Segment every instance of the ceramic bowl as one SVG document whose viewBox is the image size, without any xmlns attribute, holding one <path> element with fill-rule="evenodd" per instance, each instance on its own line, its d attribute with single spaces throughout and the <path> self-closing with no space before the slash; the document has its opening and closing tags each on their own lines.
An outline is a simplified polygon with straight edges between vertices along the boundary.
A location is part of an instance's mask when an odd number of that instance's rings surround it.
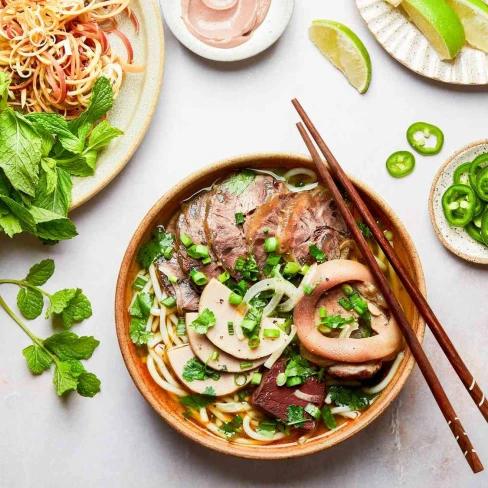
<svg viewBox="0 0 488 488">
<path fill-rule="evenodd" d="M 128 333 L 130 320 L 128 309 L 132 295 L 131 285 L 138 271 L 138 265 L 135 259 L 139 247 L 150 238 L 152 230 L 159 224 L 165 224 L 178 209 L 181 201 L 236 168 L 308 167 L 313 168 L 313 163 L 310 157 L 281 153 L 241 156 L 216 163 L 193 173 L 175 186 L 156 203 L 140 224 L 130 242 L 122 262 L 117 284 L 115 305 L 116 329 L 121 351 L 128 370 L 140 392 L 157 413 L 178 431 L 196 442 L 219 452 L 244 458 L 263 459 L 282 459 L 307 455 L 333 446 L 352 436 L 364 428 L 380 415 L 400 392 L 412 370 L 415 361 L 407 348 L 405 358 L 392 381 L 372 406 L 357 419 L 345 427 L 330 434 L 316 437 L 301 445 L 294 443 L 258 447 L 239 444 L 232 444 L 190 421 L 183 421 L 183 408 L 154 382 L 140 356 L 140 352 L 131 341 Z M 375 192 L 354 178 L 352 180 L 376 216 L 392 230 L 395 236 L 395 248 L 409 269 L 418 287 L 425 295 L 425 281 L 419 257 L 412 241 L 405 228 L 393 211 Z M 425 325 L 413 305 L 405 310 L 416 332 L 418 339 L 423 340 Z"/>
<path fill-rule="evenodd" d="M 173 33 L 182 44 L 195 53 L 200 56 L 214 61 L 231 62 L 242 60 L 252 57 L 264 51 L 276 42 L 284 32 L 290 21 L 294 10 L 295 0 L 273 0 L 268 13 L 264 21 L 256 30 L 248 41 L 241 45 L 233 48 L 225 49 L 209 46 L 198 39 L 188 30 L 183 21 L 181 15 L 181 0 L 161 0 L 161 6 L 165 20 Z"/>
<path fill-rule="evenodd" d="M 108 118 L 111 124 L 121 129 L 125 134 L 113 141 L 107 149 L 100 153 L 95 175 L 83 178 L 73 178 L 73 195 L 71 209 L 76 208 L 91 198 L 109 184 L 129 161 L 144 138 L 156 108 L 162 85 L 164 66 L 164 37 L 162 20 L 158 0 L 133 0 L 131 5 L 139 21 L 140 27 L 139 33 L 135 34 L 133 26 L 125 15 L 119 18 L 119 28 L 130 38 L 134 51 L 134 64 L 146 65 L 144 73 L 127 74 L 113 108 L 108 114 Z M 126 53 L 123 43 L 115 36 L 111 36 L 110 40 L 114 47 L 114 51 L 125 59 Z"/>
<path fill-rule="evenodd" d="M 391 56 L 411 70 L 423 76 L 443 82 L 452 84 L 469 85 L 488 85 L 488 54 L 466 45 L 454 60 L 448 61 L 442 61 L 425 37 L 409 19 L 405 11 L 399 7 L 395 8 L 385 0 L 356 0 L 357 6 L 362 17 L 373 35 L 380 44 Z"/>
<path fill-rule="evenodd" d="M 436 233 L 438 237 L 444 246 L 459 257 L 471 262 L 481 264 L 488 264 L 488 247 L 477 242 L 467 234 L 465 230 L 461 228 L 451 227 L 447 222 L 443 213 L 441 200 L 444 193 L 453 183 L 453 176 L 457 167 L 466 162 L 471 162 L 481 154 L 488 153 L 488 140 L 482 140 L 463 147 L 447 160 L 439 170 L 434 179 L 429 198 L 429 209 L 430 217 Z"/>
</svg>

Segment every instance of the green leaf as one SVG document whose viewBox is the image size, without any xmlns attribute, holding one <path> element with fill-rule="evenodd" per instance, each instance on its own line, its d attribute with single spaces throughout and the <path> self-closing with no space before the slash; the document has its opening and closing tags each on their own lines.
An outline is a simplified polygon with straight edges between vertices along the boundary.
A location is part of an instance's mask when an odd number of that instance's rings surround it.
<svg viewBox="0 0 488 488">
<path fill-rule="evenodd" d="M 82 363 L 78 360 L 71 359 L 73 360 L 70 360 L 65 361 L 65 362 L 70 365 L 72 377 L 79 378 L 85 371 L 85 369 Z"/>
<path fill-rule="evenodd" d="M 34 344 L 23 349 L 22 353 L 26 359 L 28 366 L 30 370 L 33 374 L 40 374 L 44 371 L 50 368 L 51 364 L 53 360 L 49 354 L 36 344 Z"/>
<path fill-rule="evenodd" d="M 146 269 L 158 258 L 162 256 L 166 248 L 173 248 L 174 242 L 174 236 L 160 228 L 158 228 L 153 232 L 153 236 L 152 240 L 144 244 L 140 249 L 137 256 L 137 260 L 144 269 Z"/>
<path fill-rule="evenodd" d="M 137 296 L 130 310 L 131 316 L 148 319 L 153 303 L 154 297 L 151 293 L 141 293 L 137 295 Z"/>
<path fill-rule="evenodd" d="M 50 317 L 54 314 L 60 314 L 67 308 L 70 303 L 81 291 L 80 289 L 64 289 L 57 292 L 51 296 L 51 302 L 46 314 L 46 318 Z"/>
<path fill-rule="evenodd" d="M 39 207 L 32 206 L 30 210 L 31 214 L 37 223 L 36 235 L 42 239 L 54 241 L 65 240 L 70 239 L 78 235 L 76 228 L 72 221 L 68 218 Z"/>
<path fill-rule="evenodd" d="M 240 415 L 236 415 L 230 422 L 225 422 L 219 427 L 219 431 L 223 433 L 228 439 L 231 439 L 237 435 L 242 431 L 241 424 L 242 426 L 243 421 Z"/>
<path fill-rule="evenodd" d="M 73 136 L 69 129 L 67 120 L 62 116 L 58 114 L 52 113 L 43 112 L 41 113 L 35 113 L 26 115 L 25 118 L 33 124 L 37 128 L 39 127 L 49 133 L 54 134 L 58 136 L 62 136 L 67 137 Z"/>
<path fill-rule="evenodd" d="M 254 181 L 255 177 L 255 172 L 248 170 L 242 170 L 229 178 L 225 183 L 225 187 L 230 193 L 240 196 L 250 185 Z"/>
<path fill-rule="evenodd" d="M 68 331 L 55 334 L 44 341 L 45 347 L 51 352 L 60 358 L 62 361 L 87 359 L 91 357 L 94 351 L 98 346 L 101 343 L 92 336 L 86 336 L 78 337 L 75 333 Z"/>
<path fill-rule="evenodd" d="M 300 428 L 311 419 L 305 418 L 305 412 L 303 407 L 296 405 L 290 405 L 287 410 L 287 423 L 289 426 L 293 426 L 297 428 Z"/>
<path fill-rule="evenodd" d="M 87 297 L 79 290 L 79 293 L 71 300 L 66 308 L 62 311 L 61 316 L 62 321 L 65 327 L 69 329 L 74 323 L 80 322 L 92 316 L 92 309 L 91 304 Z"/>
<path fill-rule="evenodd" d="M 93 130 L 90 136 L 88 145 L 89 149 L 94 150 L 99 150 L 104 147 L 108 145 L 113 139 L 119 136 L 123 135 L 123 132 L 117 128 L 113 127 L 106 119 L 97 125 Z"/>
<path fill-rule="evenodd" d="M 85 372 L 78 378 L 78 382 L 77 391 L 81 396 L 88 397 L 92 397 L 96 395 L 100 390 L 101 382 L 94 373 Z"/>
<path fill-rule="evenodd" d="M 318 263 L 322 263 L 327 259 L 327 255 L 322 251 L 314 244 L 310 244 L 309 247 L 309 253 L 317 262 Z"/>
<path fill-rule="evenodd" d="M 321 414 L 323 421 L 326 427 L 331 430 L 337 428 L 337 422 L 335 419 L 334 415 L 333 415 L 329 406 L 325 404 L 322 409 Z"/>
<path fill-rule="evenodd" d="M 72 200 L 72 181 L 69 172 L 62 168 L 56 168 L 54 171 L 55 184 L 52 190 L 48 178 L 49 178 L 47 173 L 43 173 L 41 176 L 39 186 L 34 200 L 32 204 L 37 207 L 45 209 L 58 214 L 58 217 L 66 217 Z"/>
<path fill-rule="evenodd" d="M 44 187 L 45 187 L 44 191 L 47 195 L 51 195 L 54 191 L 56 189 L 57 181 L 56 160 L 49 158 L 45 157 L 41 159 L 41 165 L 43 172 L 40 178 L 40 186 L 43 185 L 43 176 L 45 180 Z M 39 188 L 36 193 L 36 198 L 38 198 L 39 192 Z M 42 206 L 41 204 L 37 206 Z"/>
<path fill-rule="evenodd" d="M 90 176 L 95 174 L 95 168 L 97 157 L 97 151 L 88 151 L 77 157 L 66 160 L 57 160 L 58 167 L 63 168 L 72 175 L 82 177 Z"/>
<path fill-rule="evenodd" d="M 360 410 L 364 409 L 369 406 L 369 397 L 360 390 L 342 386 L 333 385 L 329 387 L 328 392 L 332 401 L 337 404 L 335 405 L 348 407 L 352 410 Z"/>
<path fill-rule="evenodd" d="M 193 357 L 186 363 L 183 369 L 182 376 L 186 381 L 191 382 L 195 380 L 202 380 L 212 379 L 216 381 L 220 380 L 220 373 L 207 367 L 205 364 L 195 357 Z"/>
<path fill-rule="evenodd" d="M 22 232 L 22 227 L 19 221 L 16 217 L 11 214 L 7 214 L 0 217 L 0 227 L 11 239 L 14 235 Z"/>
<path fill-rule="evenodd" d="M 198 410 L 211 404 L 216 401 L 216 393 L 214 387 L 207 387 L 204 392 L 204 394 L 194 394 L 182 397 L 181 396 L 179 400 L 182 405 Z"/>
<path fill-rule="evenodd" d="M 196 331 L 197 333 L 202 334 L 206 334 L 210 328 L 214 326 L 216 322 L 216 318 L 213 312 L 206 308 L 199 316 L 196 320 L 189 324 L 189 327 Z"/>
<path fill-rule="evenodd" d="M 110 82 L 107 77 L 102 76 L 98 78 L 93 87 L 89 104 L 86 111 L 83 113 L 76 119 L 68 123 L 69 129 L 73 134 L 77 134 L 80 127 L 87 123 L 93 124 L 106 114 L 113 106 L 113 90 Z"/>
<path fill-rule="evenodd" d="M 0 165 L 11 184 L 14 188 L 34 197 L 39 178 L 39 163 L 42 154 L 41 150 L 42 140 L 30 123 L 20 114 L 7 107 L 0 115 L 0 126 L 2 129 L 0 132 Z"/>
<path fill-rule="evenodd" d="M 38 291 L 33 289 L 27 288 L 21 288 L 17 296 L 17 305 L 20 311 L 25 318 L 31 320 L 35 319 L 41 315 L 44 306 L 43 295 Z"/>
<path fill-rule="evenodd" d="M 71 368 L 71 364 L 66 362 L 60 362 L 56 364 L 53 378 L 53 382 L 55 386 L 57 394 L 60 396 L 66 392 L 76 390 L 78 384 L 78 380 L 72 373 Z"/>
<path fill-rule="evenodd" d="M 9 209 L 11 213 L 19 222 L 23 230 L 32 234 L 36 235 L 36 228 L 35 221 L 32 215 L 29 210 L 22 205 L 10 198 L 2 195 L 0 195 L 0 199 Z"/>
<path fill-rule="evenodd" d="M 11 82 L 11 78 L 8 76 L 6 72 L 2 71 L 0 71 L 0 111 L 4 110 L 5 109 L 7 105 L 8 95 L 8 88 Z"/>
<path fill-rule="evenodd" d="M 146 331 L 147 319 L 145 318 L 140 318 L 132 317 L 129 331 L 130 337 L 133 343 L 139 346 L 146 344 L 154 337 L 153 333 L 150 331 Z"/>
<path fill-rule="evenodd" d="M 44 260 L 39 263 L 32 266 L 29 271 L 25 279 L 29 283 L 35 286 L 42 286 L 50 279 L 53 274 L 55 270 L 55 264 L 53 260 L 48 258 Z"/>
</svg>

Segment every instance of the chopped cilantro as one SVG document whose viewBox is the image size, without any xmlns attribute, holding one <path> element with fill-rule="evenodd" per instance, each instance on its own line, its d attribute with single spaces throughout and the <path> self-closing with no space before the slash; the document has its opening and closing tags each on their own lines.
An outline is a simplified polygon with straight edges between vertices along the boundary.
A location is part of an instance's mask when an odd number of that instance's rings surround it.
<svg viewBox="0 0 488 488">
<path fill-rule="evenodd" d="M 253 171 L 247 170 L 243 170 L 233 175 L 227 180 L 225 184 L 225 188 L 231 193 L 239 197 L 250 185 L 254 180 L 256 175 Z"/>
<path fill-rule="evenodd" d="M 324 262 L 327 258 L 326 254 L 322 251 L 315 245 L 310 243 L 309 248 L 309 253 L 319 264 Z"/>
<path fill-rule="evenodd" d="M 196 320 L 189 324 L 189 328 L 190 327 L 200 334 L 206 334 L 210 328 L 216 324 L 216 319 L 214 313 L 207 308 L 202 312 Z"/>
<path fill-rule="evenodd" d="M 277 422 L 272 420 L 262 420 L 258 425 L 256 429 L 257 432 L 262 435 L 266 437 L 272 438 L 275 434 L 277 429 Z"/>
<path fill-rule="evenodd" d="M 220 380 L 220 373 L 209 368 L 203 363 L 195 357 L 193 357 L 184 366 L 182 375 L 185 380 L 189 382 L 196 380 L 202 380 L 212 379 L 216 381 Z"/>
<path fill-rule="evenodd" d="M 326 427 L 331 430 L 337 428 L 337 423 L 334 416 L 331 411 L 330 407 L 328 405 L 324 405 L 321 413 L 322 419 Z"/>
<path fill-rule="evenodd" d="M 310 296 L 313 292 L 316 287 L 317 286 L 309 285 L 307 284 L 306 286 L 305 284 L 303 290 L 305 295 Z"/>
<path fill-rule="evenodd" d="M 293 426 L 297 428 L 302 428 L 305 423 L 309 421 L 309 419 L 305 417 L 305 412 L 303 407 L 296 405 L 290 405 L 287 410 L 287 426 Z"/>
<path fill-rule="evenodd" d="M 240 225 L 244 224 L 244 216 L 242 212 L 238 212 L 240 213 L 236 213 L 235 216 L 236 225 Z"/>
<path fill-rule="evenodd" d="M 287 378 L 300 377 L 304 382 L 307 377 L 314 376 L 318 374 L 318 370 L 310 364 L 308 360 L 297 354 L 290 359 L 287 364 L 285 371 L 285 375 Z"/>
<path fill-rule="evenodd" d="M 198 410 L 205 407 L 214 402 L 216 398 L 216 393 L 213 387 L 207 387 L 204 392 L 204 394 L 194 394 L 182 397 L 181 396 L 179 400 L 182 405 Z"/>
<path fill-rule="evenodd" d="M 243 421 L 240 415 L 236 415 L 230 422 L 224 422 L 218 430 L 223 433 L 228 439 L 231 439 L 237 435 L 242 431 L 241 424 L 242 426 Z"/>
<path fill-rule="evenodd" d="M 148 318 L 153 304 L 154 296 L 149 293 L 139 293 L 136 297 L 132 306 L 130 310 L 130 315 L 134 317 L 144 318 Z"/>
<path fill-rule="evenodd" d="M 137 256 L 137 260 L 141 266 L 141 267 L 146 269 L 158 258 L 166 254 L 166 255 L 171 256 L 174 242 L 174 236 L 164 231 L 165 230 L 159 227 L 154 231 L 152 240 L 143 245 L 140 249 Z"/>
<path fill-rule="evenodd" d="M 361 232 L 363 236 L 367 239 L 372 237 L 372 233 L 368 226 L 364 223 L 360 221 L 356 221 L 357 225 Z"/>
<path fill-rule="evenodd" d="M 334 385 L 330 386 L 328 392 L 332 400 L 336 405 L 348 407 L 352 410 L 360 410 L 364 409 L 369 406 L 369 397 L 360 390 L 347 387 L 343 386 Z"/>
<path fill-rule="evenodd" d="M 321 319 L 321 324 L 332 329 L 343 329 L 346 325 L 354 322 L 354 317 L 345 318 L 340 315 L 329 315 Z"/>
</svg>

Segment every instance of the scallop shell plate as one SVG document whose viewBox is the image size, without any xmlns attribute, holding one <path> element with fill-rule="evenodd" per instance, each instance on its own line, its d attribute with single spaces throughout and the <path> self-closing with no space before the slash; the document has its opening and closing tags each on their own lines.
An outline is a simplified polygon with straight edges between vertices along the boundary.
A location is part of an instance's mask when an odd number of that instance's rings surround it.
<svg viewBox="0 0 488 488">
<path fill-rule="evenodd" d="M 358 8 L 368 27 L 377 40 L 391 56 L 414 72 L 429 78 L 448 83 L 466 85 L 488 85 L 488 55 L 481 51 L 465 46 L 455 59 L 451 61 L 442 61 L 424 36 L 409 19 L 407 15 L 403 9 L 395 7 L 383 0 L 355 0 Z"/>
<path fill-rule="evenodd" d="M 447 160 L 445 164 L 440 168 L 433 182 L 429 199 L 429 209 L 430 217 L 436 233 L 444 246 L 452 252 L 462 258 L 473 263 L 484 264 L 488 264 L 488 248 L 472 239 L 463 228 L 459 228 L 451 227 L 447 222 L 442 209 L 442 196 L 447 189 L 453 184 L 453 176 L 455 171 L 461 164 L 472 161 L 478 156 L 488 152 L 488 140 L 483 140 L 471 144 L 462 148 Z"/>
</svg>

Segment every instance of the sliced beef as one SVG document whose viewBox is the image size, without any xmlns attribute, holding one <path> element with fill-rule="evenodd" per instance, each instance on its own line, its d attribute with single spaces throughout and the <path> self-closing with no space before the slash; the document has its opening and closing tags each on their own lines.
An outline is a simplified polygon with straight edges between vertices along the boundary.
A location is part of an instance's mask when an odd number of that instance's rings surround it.
<svg viewBox="0 0 488 488">
<path fill-rule="evenodd" d="M 188 277 L 192 268 L 205 274 L 209 280 L 217 277 L 225 270 L 218 264 L 217 258 L 209 245 L 209 256 L 212 261 L 204 265 L 201 260 L 194 259 L 189 256 L 186 248 L 181 241 L 181 237 L 184 233 L 191 239 L 194 244 L 208 245 L 207 239 L 205 234 L 204 225 L 206 214 L 207 192 L 202 192 L 197 195 L 189 202 L 182 205 L 182 209 L 177 220 L 175 238 L 177 246 L 177 252 L 178 262 L 184 274 Z"/>
<path fill-rule="evenodd" d="M 315 261 L 309 251 L 311 243 L 315 245 L 326 254 L 328 260 L 341 258 L 340 248 L 341 244 L 345 239 L 347 234 L 347 228 L 337 209 L 329 191 L 321 188 L 312 191 L 299 193 L 296 199 L 287 224 L 280 239 L 280 252 L 284 254 L 289 253 L 291 259 L 301 264 L 311 264 Z"/>
<path fill-rule="evenodd" d="M 248 248 L 245 235 L 247 227 L 247 220 L 259 206 L 263 205 L 268 199 L 282 191 L 282 185 L 271 177 L 258 174 L 253 175 L 248 172 L 240 172 L 232 175 L 222 183 L 216 186 L 207 199 L 205 230 L 207 239 L 220 263 L 231 274 L 237 279 L 241 278 L 240 273 L 235 270 L 237 259 L 248 255 Z M 236 225 L 236 213 L 243 213 L 245 220 L 244 225 Z"/>
<path fill-rule="evenodd" d="M 192 288 L 187 275 L 181 268 L 177 257 L 177 253 L 174 253 L 172 258 L 168 260 L 161 258 L 155 263 L 161 285 L 166 293 L 176 299 L 179 313 L 196 311 L 198 310 L 199 296 L 196 291 Z M 175 234 L 177 216 L 175 216 L 166 228 L 168 233 Z M 167 278 L 171 276 L 177 277 L 177 282 L 173 283 Z"/>
<path fill-rule="evenodd" d="M 382 361 L 379 360 L 362 363 L 337 363 L 327 369 L 328 374 L 337 378 L 351 380 L 361 380 L 370 378 L 376 374 L 381 369 Z"/>
<path fill-rule="evenodd" d="M 253 394 L 252 399 L 252 403 L 263 410 L 272 417 L 280 419 L 284 421 L 288 421 L 288 416 L 287 411 L 289 406 L 296 405 L 304 408 L 310 403 L 314 403 L 320 408 L 324 401 L 326 393 L 326 388 L 325 383 L 319 383 L 316 377 L 309 377 L 304 384 L 295 387 L 279 386 L 276 383 L 276 379 L 279 374 L 284 372 L 286 367 L 286 358 L 280 358 L 269 371 L 264 374 L 260 385 Z M 304 417 L 311 419 L 300 428 L 306 430 L 312 430 L 316 427 L 317 421 L 306 412 Z M 299 389 L 302 393 L 316 397 L 316 401 L 312 402 L 298 398 L 294 393 Z"/>
</svg>

